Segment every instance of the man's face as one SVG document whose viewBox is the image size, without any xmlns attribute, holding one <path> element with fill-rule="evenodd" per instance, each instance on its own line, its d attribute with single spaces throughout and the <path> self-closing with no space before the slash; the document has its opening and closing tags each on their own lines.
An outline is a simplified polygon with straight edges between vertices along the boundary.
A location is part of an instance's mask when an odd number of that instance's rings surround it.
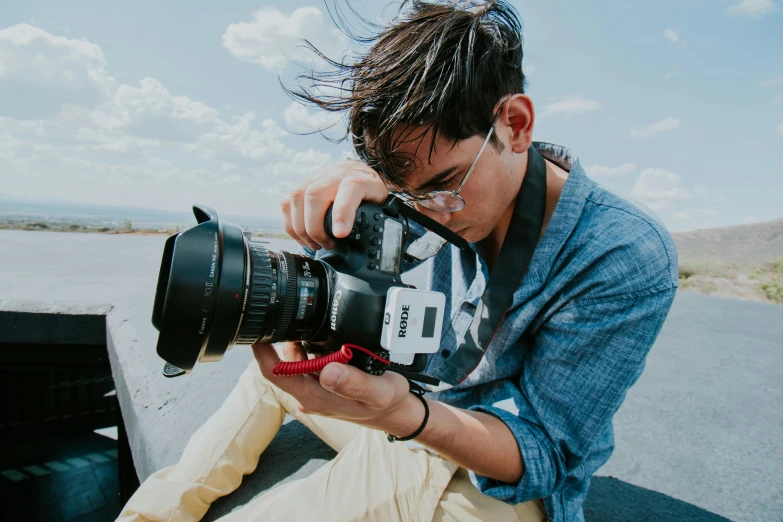
<svg viewBox="0 0 783 522">
<path fill-rule="evenodd" d="M 506 145 L 501 153 L 491 142 L 485 148 L 460 193 L 466 206 L 458 212 L 439 212 L 428 209 L 419 203 L 414 204 L 417 210 L 446 226 L 470 242 L 478 242 L 487 237 L 513 202 L 521 184 L 522 177 L 519 168 L 520 155 L 514 154 Z M 432 154 L 428 159 L 431 140 L 431 131 L 420 141 L 413 141 L 402 146 L 404 152 L 417 155 L 419 160 L 413 170 L 404 177 L 410 188 L 409 192 L 419 194 L 436 190 L 456 190 L 470 168 L 484 141 L 484 136 L 475 136 L 455 143 L 439 138 Z"/>
</svg>

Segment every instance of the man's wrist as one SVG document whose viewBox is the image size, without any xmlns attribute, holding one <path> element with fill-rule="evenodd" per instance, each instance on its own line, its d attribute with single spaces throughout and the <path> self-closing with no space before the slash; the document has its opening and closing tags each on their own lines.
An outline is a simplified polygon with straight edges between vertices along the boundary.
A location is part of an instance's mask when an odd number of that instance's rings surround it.
<svg viewBox="0 0 783 522">
<path fill-rule="evenodd" d="M 419 398 L 412 393 L 408 393 L 404 399 L 391 411 L 381 416 L 378 429 L 397 437 L 406 437 L 418 430 L 424 419 L 426 411 L 424 406 Z"/>
</svg>

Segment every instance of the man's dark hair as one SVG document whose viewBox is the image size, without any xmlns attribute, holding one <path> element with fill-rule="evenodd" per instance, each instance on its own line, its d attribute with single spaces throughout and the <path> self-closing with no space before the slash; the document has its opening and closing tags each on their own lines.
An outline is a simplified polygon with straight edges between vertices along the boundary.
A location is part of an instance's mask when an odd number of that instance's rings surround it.
<svg viewBox="0 0 783 522">
<path fill-rule="evenodd" d="M 347 36 L 370 47 L 367 53 L 349 63 L 330 60 L 308 43 L 309 47 L 328 63 L 329 70 L 299 76 L 311 82 L 311 86 L 288 92 L 300 101 L 327 111 L 348 113 L 349 125 L 344 139 L 350 136 L 359 158 L 378 172 L 393 188 L 401 190 L 408 188 L 402 176 L 415 165 L 416 155 L 402 153 L 399 146 L 422 138 L 428 132 L 433 130 L 430 156 L 437 137 L 455 142 L 477 135 L 485 136 L 492 124 L 496 105 L 505 96 L 524 92 L 526 82 L 522 69 L 523 54 L 521 24 L 516 10 L 503 0 L 430 2 L 419 0 L 404 0 L 394 18 L 384 26 L 374 25 L 373 36 L 359 37 L 343 26 L 345 19 L 339 11 L 331 16 Z M 501 147 L 493 135 L 492 144 Z"/>
</svg>

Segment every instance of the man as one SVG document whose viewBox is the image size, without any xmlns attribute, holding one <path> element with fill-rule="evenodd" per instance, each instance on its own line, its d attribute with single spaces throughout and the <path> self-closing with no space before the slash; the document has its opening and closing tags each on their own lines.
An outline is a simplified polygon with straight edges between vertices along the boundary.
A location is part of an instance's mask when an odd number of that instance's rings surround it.
<svg viewBox="0 0 783 522">
<path fill-rule="evenodd" d="M 440 351 L 428 359 L 428 371 L 438 371 L 464 339 L 483 294 L 500 267 L 496 265 L 515 214 L 527 211 L 517 204 L 523 181 L 540 154 L 545 160 L 546 193 L 539 239 L 529 265 L 515 267 L 524 274 L 482 360 L 459 385 L 417 399 L 404 377 L 391 373 L 376 377 L 334 362 L 325 367 L 318 381 L 308 376 L 277 377 L 271 371 L 280 358 L 272 345 L 254 344 L 255 360 L 224 405 L 192 438 L 179 464 L 150 476 L 126 506 L 121 520 L 188 520 L 200 518 L 213 500 L 237 488 L 243 474 L 250 473 L 288 411 L 339 452 L 338 457 L 306 479 L 281 486 L 225 518 L 229 520 L 471 520 L 584 521 L 582 507 L 592 474 L 609 458 L 613 449 L 612 418 L 643 369 L 644 361 L 670 308 L 677 286 L 677 258 L 673 242 L 663 226 L 643 212 L 589 180 L 577 159 L 563 147 L 533 142 L 534 106 L 524 92 L 520 23 L 512 7 L 500 1 L 469 5 L 414 2 L 380 33 L 366 55 L 323 76 L 313 75 L 316 88 L 295 93 L 299 98 L 327 110 L 348 111 L 350 135 L 359 159 L 338 163 L 306 181 L 281 202 L 286 229 L 301 245 L 315 250 L 335 244 L 322 227 L 327 208 L 333 204 L 334 236 L 346 237 L 360 201 L 383 202 L 390 190 L 470 242 L 470 249 L 444 248 L 431 261 L 428 286 L 447 295 L 446 318 Z M 288 361 L 307 358 L 299 343 L 288 343 L 281 350 Z M 323 82 L 347 88 L 338 96 L 324 96 Z M 415 437 L 412 444 L 390 444 L 388 439 Z"/>
</svg>

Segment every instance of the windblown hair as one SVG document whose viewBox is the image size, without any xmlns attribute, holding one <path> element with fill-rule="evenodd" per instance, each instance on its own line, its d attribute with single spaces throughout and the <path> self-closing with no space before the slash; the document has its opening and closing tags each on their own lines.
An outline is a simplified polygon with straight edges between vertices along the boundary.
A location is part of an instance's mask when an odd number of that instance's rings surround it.
<svg viewBox="0 0 783 522">
<path fill-rule="evenodd" d="M 344 33 L 355 41 L 369 46 L 368 52 L 349 63 L 330 60 L 309 43 L 309 48 L 328 64 L 326 72 L 311 72 L 298 78 L 310 81 L 310 86 L 287 92 L 299 101 L 332 112 L 347 112 L 349 124 L 344 139 L 350 138 L 359 158 L 381 174 L 382 178 L 396 190 L 406 190 L 404 175 L 419 163 L 418 152 L 422 137 L 432 130 L 431 156 L 437 138 L 445 138 L 453 143 L 477 135 L 486 136 L 491 126 L 497 104 L 505 96 L 524 92 L 526 81 L 522 69 L 523 48 L 520 21 L 515 9 L 503 0 L 476 1 L 472 0 L 442 1 L 403 0 L 395 17 L 386 26 L 373 25 L 373 36 L 359 37 L 343 26 L 345 18 L 332 12 L 332 17 Z M 419 140 L 415 155 L 402 153 L 401 145 Z M 494 135 L 491 141 L 497 148 L 501 146 Z"/>
</svg>

